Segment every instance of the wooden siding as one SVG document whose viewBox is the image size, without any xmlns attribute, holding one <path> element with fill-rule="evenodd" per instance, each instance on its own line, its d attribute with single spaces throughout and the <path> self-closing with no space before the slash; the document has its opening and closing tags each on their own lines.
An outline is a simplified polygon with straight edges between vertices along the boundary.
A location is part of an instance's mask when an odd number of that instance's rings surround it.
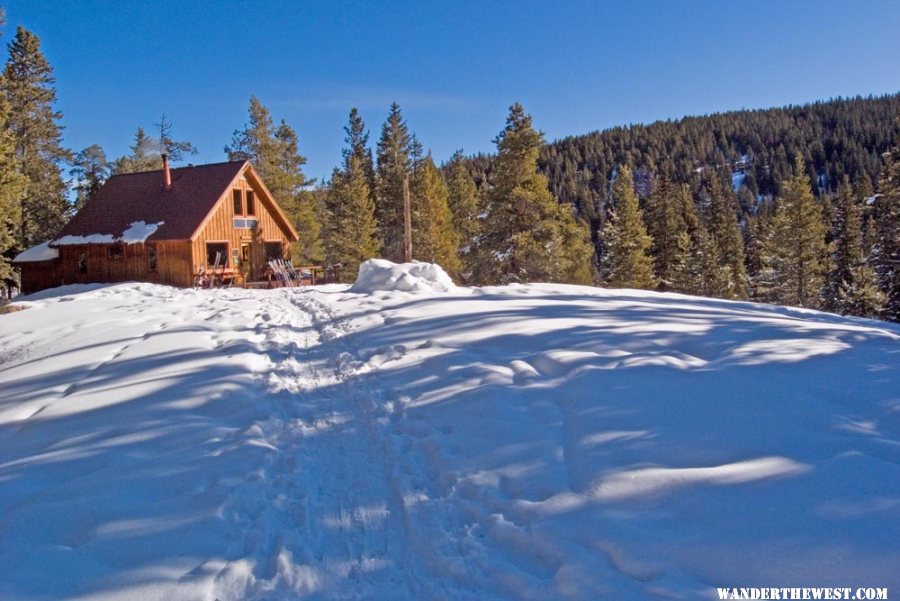
<svg viewBox="0 0 900 601">
<path fill-rule="evenodd" d="M 206 248 L 207 243 L 228 243 L 228 267 L 234 268 L 233 259 L 235 250 L 240 258 L 242 244 L 249 244 L 251 251 L 251 266 L 239 265 L 240 270 L 249 275 L 250 279 L 262 279 L 266 261 L 265 242 L 282 242 L 283 255 L 286 260 L 290 258 L 290 239 L 277 220 L 272 204 L 264 191 L 254 185 L 247 179 L 240 177 L 232 188 L 226 191 L 218 203 L 213 213 L 198 233 L 192 246 L 193 273 L 206 264 L 207 253 Z M 240 229 L 234 227 L 234 217 L 245 219 L 246 215 L 235 215 L 232 191 L 236 188 L 242 190 L 244 210 L 246 211 L 246 194 L 248 190 L 254 192 L 256 209 L 257 228 L 252 229 Z"/>
<path fill-rule="evenodd" d="M 58 247 L 60 257 L 53 261 L 21 265 L 23 292 L 28 293 L 61 285 L 77 283 L 111 283 L 129 281 L 139 281 L 184 286 L 193 286 L 189 241 L 165 241 L 146 244 L 119 244 L 67 245 Z M 157 271 L 150 271 L 150 259 L 148 248 L 154 244 L 157 250 Z M 83 254 L 85 260 L 86 272 L 81 272 L 79 263 Z M 110 250 L 113 246 L 122 253 L 111 257 Z"/>
</svg>

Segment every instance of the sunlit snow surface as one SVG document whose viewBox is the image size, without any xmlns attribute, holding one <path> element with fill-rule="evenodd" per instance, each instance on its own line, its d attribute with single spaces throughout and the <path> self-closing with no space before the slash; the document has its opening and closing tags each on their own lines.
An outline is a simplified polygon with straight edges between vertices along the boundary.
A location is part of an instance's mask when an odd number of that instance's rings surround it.
<svg viewBox="0 0 900 601">
<path fill-rule="evenodd" d="M 900 586 L 900 328 L 813 312 L 654 293 L 554 285 L 530 285 L 434 292 L 406 281 L 404 289 L 357 294 L 342 286 L 284 290 L 183 290 L 144 284 L 61 288 L 25 299 L 26 310 L 0 316 L 0 600 L 85 599 L 565 599 L 710 598 L 714 586 Z"/>
</svg>

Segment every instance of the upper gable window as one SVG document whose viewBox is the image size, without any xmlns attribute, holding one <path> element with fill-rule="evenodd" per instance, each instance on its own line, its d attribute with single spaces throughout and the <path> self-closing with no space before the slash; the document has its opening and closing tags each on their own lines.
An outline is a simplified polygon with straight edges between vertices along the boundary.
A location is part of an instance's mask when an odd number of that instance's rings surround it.
<svg viewBox="0 0 900 601">
<path fill-rule="evenodd" d="M 233 189 L 233 197 L 234 215 L 243 215 L 243 199 L 242 190 L 238 189 Z"/>
<path fill-rule="evenodd" d="M 246 216 L 256 216 L 256 210 L 255 195 L 252 190 L 246 190 Z"/>
</svg>

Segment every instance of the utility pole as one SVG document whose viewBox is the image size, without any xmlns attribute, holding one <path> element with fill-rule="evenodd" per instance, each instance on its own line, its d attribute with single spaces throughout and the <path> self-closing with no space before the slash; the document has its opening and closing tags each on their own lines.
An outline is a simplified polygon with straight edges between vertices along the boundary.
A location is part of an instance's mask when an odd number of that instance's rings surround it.
<svg viewBox="0 0 900 601">
<path fill-rule="evenodd" d="M 403 184 L 403 203 L 404 225 L 404 262 L 412 262 L 412 243 L 411 220 L 411 207 L 409 185 L 409 177 L 408 173 L 404 173 Z"/>
</svg>

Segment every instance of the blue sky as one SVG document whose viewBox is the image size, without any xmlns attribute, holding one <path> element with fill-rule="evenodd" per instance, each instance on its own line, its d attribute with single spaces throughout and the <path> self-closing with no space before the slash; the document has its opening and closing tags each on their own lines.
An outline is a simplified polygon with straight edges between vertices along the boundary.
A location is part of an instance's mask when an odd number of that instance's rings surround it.
<svg viewBox="0 0 900 601">
<path fill-rule="evenodd" d="M 251 93 L 297 130 L 308 176 L 323 178 L 339 161 L 349 107 L 358 106 L 375 142 L 392 100 L 399 102 L 411 127 L 440 162 L 457 149 L 488 152 L 512 101 L 520 101 L 549 140 L 618 125 L 742 108 L 760 108 L 851 95 L 900 91 L 900 61 L 897 44 L 900 27 L 900 2 L 816 2 L 639 1 L 627 2 L 303 2 L 33 1 L 4 2 L 8 20 L 3 41 L 8 42 L 19 23 L 38 34 L 55 72 L 66 145 L 76 150 L 98 142 L 111 158 L 125 153 L 138 124 L 150 129 L 163 112 L 175 123 L 175 137 L 192 141 L 201 150 L 194 163 L 220 161 L 234 130 L 245 124 Z"/>
</svg>

